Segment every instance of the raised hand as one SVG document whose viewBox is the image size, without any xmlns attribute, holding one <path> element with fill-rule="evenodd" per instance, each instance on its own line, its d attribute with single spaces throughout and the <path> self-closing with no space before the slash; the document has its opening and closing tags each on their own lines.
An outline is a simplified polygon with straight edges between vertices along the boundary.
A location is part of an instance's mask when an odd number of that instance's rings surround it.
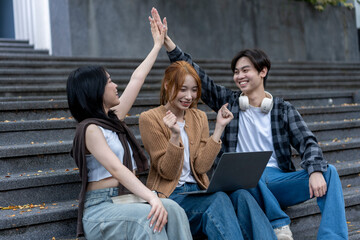
<svg viewBox="0 0 360 240">
<path fill-rule="evenodd" d="M 162 22 L 159 14 L 156 8 L 153 7 L 151 11 L 152 18 L 154 19 L 156 24 L 159 29 L 165 28 L 165 38 L 167 35 L 167 29 L 168 31 L 167 21 L 165 17 Z"/>
<path fill-rule="evenodd" d="M 233 114 L 227 109 L 228 103 L 227 103 L 223 105 L 218 112 L 217 117 L 215 128 L 212 137 L 215 141 L 220 141 L 221 136 L 226 126 L 233 118 Z"/>
<path fill-rule="evenodd" d="M 152 9 L 151 11 L 152 19 L 154 19 L 158 28 L 160 29 L 164 27 L 165 27 L 165 40 L 164 45 L 166 49 L 166 51 L 170 52 L 176 48 L 176 44 L 172 41 L 168 35 L 168 25 L 166 17 L 165 17 L 162 22 L 158 12 L 157 9 L 153 8 Z"/>
<path fill-rule="evenodd" d="M 216 123 L 219 124 L 224 127 L 233 119 L 233 115 L 227 107 L 228 105 L 228 103 L 227 103 L 223 105 L 218 112 L 217 116 L 217 120 Z"/>
<path fill-rule="evenodd" d="M 163 26 L 159 28 L 156 23 L 154 19 L 150 17 L 149 16 L 149 20 L 151 27 L 151 31 L 155 46 L 160 46 L 160 47 L 164 44 L 165 34 L 166 36 L 166 31 L 165 26 Z"/>
</svg>

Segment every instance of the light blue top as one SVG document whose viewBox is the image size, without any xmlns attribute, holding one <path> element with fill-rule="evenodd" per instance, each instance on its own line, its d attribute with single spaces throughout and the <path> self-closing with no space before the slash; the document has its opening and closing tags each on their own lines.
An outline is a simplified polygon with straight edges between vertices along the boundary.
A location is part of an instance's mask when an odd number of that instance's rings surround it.
<svg viewBox="0 0 360 240">
<path fill-rule="evenodd" d="M 100 181 L 101 180 L 107 178 L 112 177 L 111 173 L 106 170 L 96 159 L 92 154 L 87 154 L 86 157 L 88 173 L 88 182 Z M 102 128 L 103 127 L 98 126 L 101 130 L 102 131 L 106 141 L 110 148 L 120 160 L 122 164 L 123 163 L 124 151 L 124 149 L 116 133 L 110 130 Z M 136 164 L 133 157 L 133 152 L 128 142 L 131 158 L 133 169 L 136 169 Z"/>
</svg>

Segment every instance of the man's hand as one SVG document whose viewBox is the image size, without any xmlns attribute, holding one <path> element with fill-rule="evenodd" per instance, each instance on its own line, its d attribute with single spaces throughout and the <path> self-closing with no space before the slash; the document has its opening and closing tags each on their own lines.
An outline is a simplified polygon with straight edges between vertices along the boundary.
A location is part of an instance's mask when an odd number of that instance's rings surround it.
<svg viewBox="0 0 360 240">
<path fill-rule="evenodd" d="M 309 186 L 310 198 L 314 197 L 313 196 L 317 197 L 321 197 L 325 195 L 327 191 L 327 185 L 322 173 L 323 172 L 314 172 L 310 175 L 309 180 Z"/>
</svg>

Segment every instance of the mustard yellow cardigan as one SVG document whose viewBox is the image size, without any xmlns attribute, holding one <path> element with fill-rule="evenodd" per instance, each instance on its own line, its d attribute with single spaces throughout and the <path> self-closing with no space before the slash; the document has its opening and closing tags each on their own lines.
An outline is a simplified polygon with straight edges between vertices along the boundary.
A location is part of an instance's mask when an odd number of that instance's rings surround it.
<svg viewBox="0 0 360 240">
<path fill-rule="evenodd" d="M 139 125 L 142 140 L 146 150 L 150 156 L 150 170 L 147 182 L 147 187 L 162 193 L 167 197 L 171 195 L 178 183 L 182 171 L 184 159 L 184 149 L 183 145 L 177 146 L 169 142 L 171 134 L 169 128 L 162 122 L 167 110 L 163 105 L 140 114 Z M 209 171 L 221 147 L 221 141 L 215 142 L 209 135 L 208 119 L 205 112 L 192 108 L 185 111 L 185 130 L 189 139 L 190 166 L 194 177 L 201 189 L 207 189 L 209 182 L 206 172 Z"/>
</svg>

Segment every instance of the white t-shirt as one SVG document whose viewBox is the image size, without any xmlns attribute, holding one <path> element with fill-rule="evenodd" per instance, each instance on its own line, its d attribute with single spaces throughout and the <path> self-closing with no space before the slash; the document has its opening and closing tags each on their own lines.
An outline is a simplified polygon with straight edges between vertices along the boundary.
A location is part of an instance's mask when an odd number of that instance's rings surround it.
<svg viewBox="0 0 360 240">
<path fill-rule="evenodd" d="M 185 121 L 183 122 L 177 122 L 180 128 L 180 133 L 182 141 L 184 148 L 184 162 L 181 175 L 178 183 L 177 187 L 181 186 L 186 182 L 196 183 L 196 181 L 193 176 L 191 170 L 189 156 L 189 145 L 188 136 L 184 128 L 185 126 Z"/>
<path fill-rule="evenodd" d="M 239 128 L 237 145 L 236 150 L 238 152 L 244 152 L 267 151 L 273 151 L 273 152 L 267 165 L 267 167 L 272 167 L 279 168 L 275 154 L 273 143 L 271 125 L 271 113 L 263 113 L 260 108 L 250 106 L 250 108 L 245 111 L 239 111 Z"/>
</svg>

